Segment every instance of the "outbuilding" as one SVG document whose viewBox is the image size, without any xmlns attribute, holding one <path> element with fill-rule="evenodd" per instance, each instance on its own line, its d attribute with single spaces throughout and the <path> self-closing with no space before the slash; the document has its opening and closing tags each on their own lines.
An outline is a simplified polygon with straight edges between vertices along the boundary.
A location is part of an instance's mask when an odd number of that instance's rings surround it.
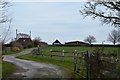
<svg viewBox="0 0 120 80">
<path fill-rule="evenodd" d="M 74 46 L 86 46 L 90 44 L 84 42 L 78 41 L 72 41 L 70 42 L 66 42 L 65 45 Z"/>
<path fill-rule="evenodd" d="M 57 40 L 53 42 L 52 45 L 61 45 L 61 42 L 58 40 Z"/>
</svg>

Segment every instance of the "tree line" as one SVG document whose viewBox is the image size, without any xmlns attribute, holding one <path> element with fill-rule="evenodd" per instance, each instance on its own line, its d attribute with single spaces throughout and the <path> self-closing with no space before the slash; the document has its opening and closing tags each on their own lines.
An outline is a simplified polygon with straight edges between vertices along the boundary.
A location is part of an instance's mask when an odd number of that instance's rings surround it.
<svg viewBox="0 0 120 80">
<path fill-rule="evenodd" d="M 120 42 L 120 29 L 116 29 L 112 30 L 108 35 L 107 40 L 108 41 L 113 43 L 113 45 L 117 45 L 115 44 Z M 84 41 L 89 43 L 91 46 L 91 43 L 96 42 L 96 38 L 94 36 L 90 35 L 87 37 L 86 37 Z M 102 43 L 103 44 L 105 41 L 102 42 Z"/>
</svg>

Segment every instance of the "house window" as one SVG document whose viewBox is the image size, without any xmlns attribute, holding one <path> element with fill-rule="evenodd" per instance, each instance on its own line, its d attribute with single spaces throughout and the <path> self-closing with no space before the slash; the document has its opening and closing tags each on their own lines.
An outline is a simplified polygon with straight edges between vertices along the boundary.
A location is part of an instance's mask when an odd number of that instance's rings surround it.
<svg viewBox="0 0 120 80">
<path fill-rule="evenodd" d="M 25 42 L 25 40 L 22 41 Z"/>
</svg>

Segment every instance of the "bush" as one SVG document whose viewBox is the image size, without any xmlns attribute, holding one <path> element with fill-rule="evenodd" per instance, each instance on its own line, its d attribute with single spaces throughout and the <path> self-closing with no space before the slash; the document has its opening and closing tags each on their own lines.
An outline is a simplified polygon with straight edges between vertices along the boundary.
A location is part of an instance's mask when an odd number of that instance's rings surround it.
<svg viewBox="0 0 120 80">
<path fill-rule="evenodd" d="M 12 50 L 13 51 L 15 52 L 20 51 L 20 48 L 16 47 L 13 47 Z"/>
</svg>

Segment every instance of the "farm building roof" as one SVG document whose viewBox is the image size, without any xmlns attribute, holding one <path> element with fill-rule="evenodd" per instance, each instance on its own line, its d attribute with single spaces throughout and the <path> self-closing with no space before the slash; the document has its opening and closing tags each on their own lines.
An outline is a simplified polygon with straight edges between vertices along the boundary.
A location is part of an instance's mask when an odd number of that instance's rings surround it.
<svg viewBox="0 0 120 80">
<path fill-rule="evenodd" d="M 61 45 L 61 42 L 58 40 L 57 40 L 53 42 L 53 45 Z"/>
<path fill-rule="evenodd" d="M 78 41 L 72 41 L 70 42 L 66 42 L 65 45 L 87 45 L 89 44 L 84 42 Z"/>
</svg>

